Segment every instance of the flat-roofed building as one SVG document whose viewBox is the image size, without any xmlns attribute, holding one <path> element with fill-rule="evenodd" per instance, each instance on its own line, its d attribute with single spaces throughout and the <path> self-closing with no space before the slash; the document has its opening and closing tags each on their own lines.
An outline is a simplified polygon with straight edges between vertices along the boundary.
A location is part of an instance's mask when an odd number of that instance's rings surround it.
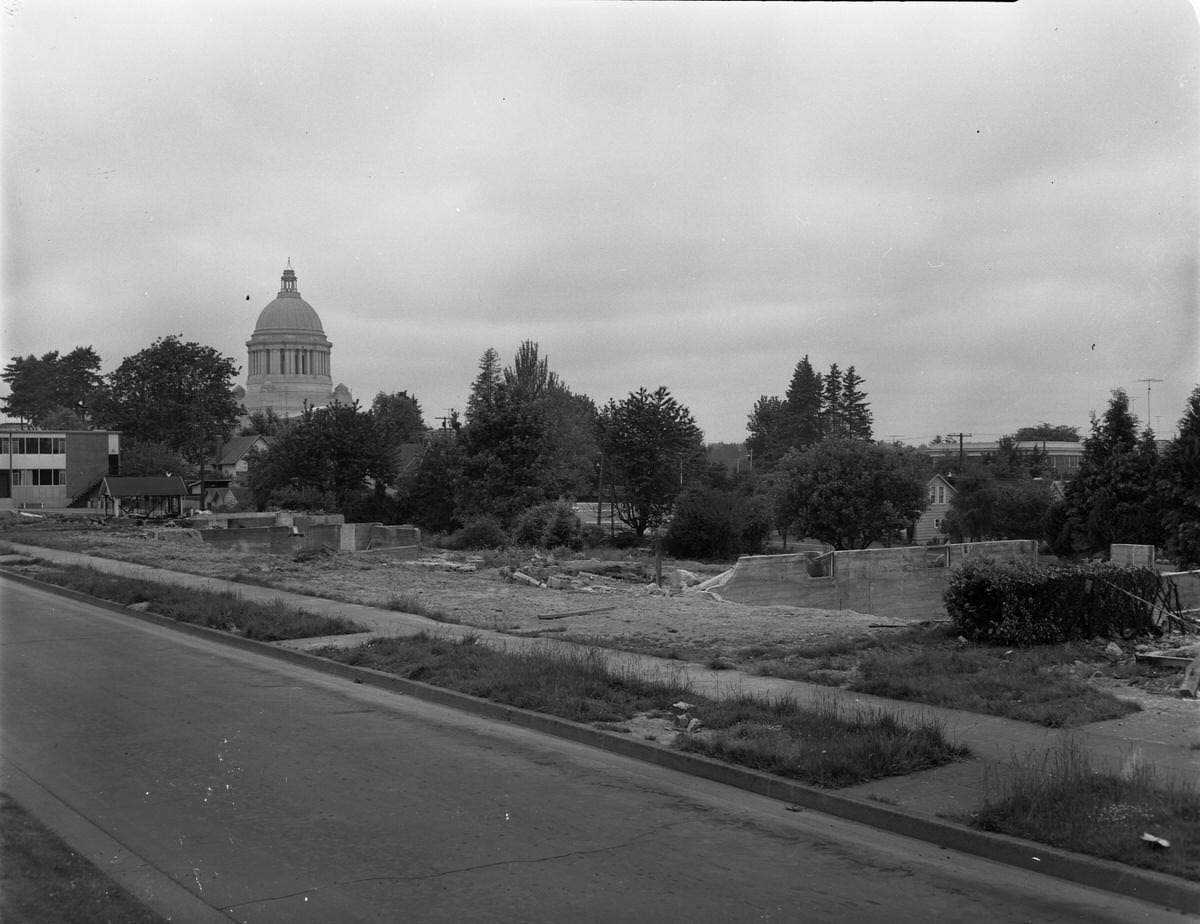
<svg viewBox="0 0 1200 924">
<path fill-rule="evenodd" d="M 119 472 L 120 435 L 117 431 L 94 430 L 34 430 L 0 429 L 0 509 L 41 508 L 64 508 L 81 505 L 105 476 Z"/>
</svg>

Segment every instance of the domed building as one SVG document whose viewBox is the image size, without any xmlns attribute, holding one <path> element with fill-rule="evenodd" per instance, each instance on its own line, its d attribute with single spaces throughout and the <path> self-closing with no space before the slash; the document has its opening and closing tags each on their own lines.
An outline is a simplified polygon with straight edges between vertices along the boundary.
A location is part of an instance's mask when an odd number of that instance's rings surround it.
<svg viewBox="0 0 1200 924">
<path fill-rule="evenodd" d="M 313 307 L 302 298 L 297 288 L 297 277 L 289 261 L 281 279 L 281 288 L 276 298 L 263 308 L 247 346 L 248 356 L 244 406 L 247 414 L 272 410 L 280 417 L 298 416 L 307 407 L 320 407 L 330 404 L 333 397 L 330 358 L 332 344 L 326 337 L 321 321 Z M 339 397 L 350 395 L 343 385 L 339 385 Z"/>
</svg>

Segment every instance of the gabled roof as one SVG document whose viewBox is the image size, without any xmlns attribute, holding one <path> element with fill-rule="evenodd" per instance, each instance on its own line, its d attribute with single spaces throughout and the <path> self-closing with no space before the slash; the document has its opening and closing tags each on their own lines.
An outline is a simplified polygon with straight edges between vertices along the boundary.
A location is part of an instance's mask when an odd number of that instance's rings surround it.
<svg viewBox="0 0 1200 924">
<path fill-rule="evenodd" d="M 217 465 L 234 465 L 239 461 L 256 445 L 261 441 L 268 447 L 272 444 L 273 438 L 260 434 L 232 437 L 221 446 L 217 461 Z"/>
<path fill-rule="evenodd" d="M 952 491 L 957 492 L 952 482 L 947 479 L 943 474 L 934 474 L 928 481 L 927 486 L 932 486 L 939 482 L 947 487 Z"/>
<path fill-rule="evenodd" d="M 187 496 L 190 492 L 181 476 L 160 476 L 122 477 L 108 476 L 103 479 L 101 491 L 115 497 L 148 496 Z"/>
</svg>

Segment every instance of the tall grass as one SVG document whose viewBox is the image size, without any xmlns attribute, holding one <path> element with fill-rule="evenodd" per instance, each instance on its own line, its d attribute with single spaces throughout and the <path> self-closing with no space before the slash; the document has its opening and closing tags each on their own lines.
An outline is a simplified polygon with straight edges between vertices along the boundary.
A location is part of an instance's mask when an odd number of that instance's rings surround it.
<svg viewBox="0 0 1200 924">
<path fill-rule="evenodd" d="M 142 603 L 152 612 L 177 620 L 227 631 L 260 641 L 272 641 L 362 632 L 364 628 L 347 619 L 318 615 L 292 607 L 277 599 L 265 604 L 248 601 L 229 591 L 206 591 L 109 574 L 89 567 L 46 565 L 37 573 L 38 579 L 127 606 Z"/>
<path fill-rule="evenodd" d="M 713 732 L 706 736 L 688 736 L 680 742 L 683 748 L 778 775 L 795 778 L 823 787 L 846 786 L 884 777 L 912 773 L 966 757 L 967 749 L 948 743 L 939 724 L 930 718 L 915 727 L 902 724 L 893 714 L 877 709 L 846 709 L 830 699 L 813 707 L 800 707 L 790 698 L 771 700 L 745 695 L 706 704 L 700 715 Z"/>
<path fill-rule="evenodd" d="M 860 678 L 849 685 L 853 691 L 995 715 L 1051 727 L 1071 727 L 1124 716 L 1141 710 L 1137 704 L 1125 701 L 1074 678 L 1045 670 L 1051 662 L 1036 650 L 1014 651 L 1005 658 L 1000 650 L 971 647 L 959 649 L 937 648 L 914 652 L 888 651 L 867 653 L 859 662 Z"/>
<path fill-rule="evenodd" d="M 989 772 L 985 782 L 985 804 L 970 822 L 982 830 L 995 831 L 1132 865 L 1200 881 L 1200 796 L 1193 781 L 1160 778 L 1152 766 L 1131 755 L 1120 770 L 1097 766 L 1077 739 L 1066 739 L 1039 758 L 1016 760 L 999 772 Z M 1164 839 L 1171 845 L 1165 848 L 1141 840 L 1145 832 Z"/>
<path fill-rule="evenodd" d="M 478 644 L 473 636 L 455 640 L 423 633 L 414 637 L 377 639 L 353 649 L 328 648 L 319 653 L 326 657 L 391 673 L 487 699 L 580 722 L 615 724 L 642 714 L 678 718 L 674 703 L 689 702 L 685 725 L 696 724 L 692 731 L 677 736 L 676 747 L 821 786 L 841 786 L 944 764 L 966 755 L 965 749 L 950 744 L 934 721 L 908 728 L 891 715 L 878 710 L 847 712 L 828 702 L 815 708 L 798 706 L 793 700 L 742 695 L 726 699 L 712 699 L 696 694 L 684 684 L 655 679 L 626 668 L 614 669 L 601 651 L 588 649 L 564 652 L 546 647 L 512 653 Z"/>
</svg>

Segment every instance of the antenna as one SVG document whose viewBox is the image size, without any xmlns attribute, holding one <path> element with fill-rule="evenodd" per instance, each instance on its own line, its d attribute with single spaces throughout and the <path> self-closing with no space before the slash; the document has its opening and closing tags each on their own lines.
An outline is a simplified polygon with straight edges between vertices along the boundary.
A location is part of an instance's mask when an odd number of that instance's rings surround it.
<svg viewBox="0 0 1200 924">
<path fill-rule="evenodd" d="M 1150 406 L 1151 383 L 1162 383 L 1164 380 L 1160 378 L 1141 378 L 1136 380 L 1146 384 L 1147 397 L 1146 420 L 1146 427 L 1149 428 L 1151 419 Z"/>
</svg>

